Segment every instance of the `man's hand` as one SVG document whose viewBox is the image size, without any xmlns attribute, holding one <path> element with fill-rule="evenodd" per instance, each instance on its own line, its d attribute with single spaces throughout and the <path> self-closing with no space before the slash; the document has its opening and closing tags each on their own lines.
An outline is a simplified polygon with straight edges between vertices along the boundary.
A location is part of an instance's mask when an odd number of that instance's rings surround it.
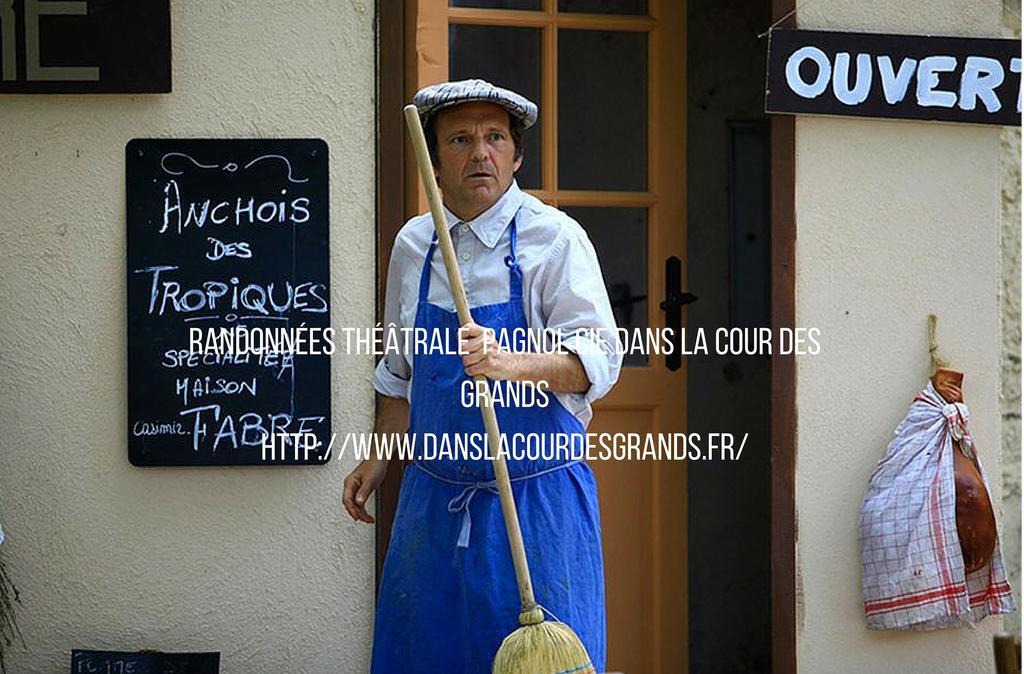
<svg viewBox="0 0 1024 674">
<path fill-rule="evenodd" d="M 344 480 L 342 503 L 354 521 L 361 521 L 372 524 L 376 521 L 365 509 L 366 501 L 384 479 L 387 467 L 387 462 L 376 458 L 371 458 L 361 462 Z"/>
<path fill-rule="evenodd" d="M 484 327 L 474 323 L 468 323 L 460 329 L 460 349 L 466 374 L 470 376 L 483 375 L 492 380 L 508 380 L 515 379 L 520 355 L 500 347 L 493 329 Z"/>
<path fill-rule="evenodd" d="M 580 393 L 587 391 L 591 384 L 579 357 L 573 353 L 553 353 L 513 352 L 500 346 L 493 329 L 483 327 L 474 323 L 468 323 L 461 328 L 460 347 L 466 374 L 470 376 L 483 375 L 492 380 L 501 380 L 546 382 L 550 391 Z"/>
<path fill-rule="evenodd" d="M 387 461 L 373 456 L 361 462 L 344 480 L 342 502 L 349 514 L 354 520 L 373 524 L 376 520 L 366 511 L 365 504 L 369 497 L 383 481 L 387 468 Z M 394 398 L 378 395 L 378 406 L 375 427 L 375 433 L 404 433 L 408 429 L 409 417 L 409 402 L 403 398 Z"/>
</svg>

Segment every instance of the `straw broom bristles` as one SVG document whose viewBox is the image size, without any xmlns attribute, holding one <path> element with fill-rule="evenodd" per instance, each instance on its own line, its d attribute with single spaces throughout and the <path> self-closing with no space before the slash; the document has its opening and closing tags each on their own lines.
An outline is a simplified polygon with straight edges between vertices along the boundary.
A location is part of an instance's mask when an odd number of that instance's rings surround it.
<svg viewBox="0 0 1024 674">
<path fill-rule="evenodd" d="M 582 642 L 572 629 L 564 623 L 545 620 L 540 607 L 520 613 L 521 627 L 504 639 L 494 660 L 492 674 L 595 674 L 595 669 Z"/>
</svg>

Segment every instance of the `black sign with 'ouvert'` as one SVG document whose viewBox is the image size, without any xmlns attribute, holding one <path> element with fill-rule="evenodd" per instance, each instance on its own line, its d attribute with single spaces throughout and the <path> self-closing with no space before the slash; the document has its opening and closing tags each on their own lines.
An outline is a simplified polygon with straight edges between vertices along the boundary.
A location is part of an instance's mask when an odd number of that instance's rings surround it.
<svg viewBox="0 0 1024 674">
<path fill-rule="evenodd" d="M 772 113 L 822 114 L 1010 125 L 1021 124 L 1021 41 L 1013 39 L 950 37 L 775 29 L 769 32 L 766 111 Z"/>
<path fill-rule="evenodd" d="M 330 353 L 316 336 L 330 326 L 328 148 L 322 140 L 207 140 L 135 139 L 126 145 L 128 437 L 129 459 L 134 465 L 212 465 L 322 463 L 328 458 L 323 449 L 312 453 L 294 451 L 282 442 L 268 460 L 265 440 L 295 434 L 326 449 L 330 440 Z M 247 342 L 210 342 L 206 336 L 244 331 L 250 334 L 302 334 L 306 341 L 297 348 Z"/>
</svg>

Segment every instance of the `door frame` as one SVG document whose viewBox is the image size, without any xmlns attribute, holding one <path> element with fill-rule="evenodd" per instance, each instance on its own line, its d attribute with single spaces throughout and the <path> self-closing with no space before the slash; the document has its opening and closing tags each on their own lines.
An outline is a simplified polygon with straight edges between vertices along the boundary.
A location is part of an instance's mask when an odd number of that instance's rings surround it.
<svg viewBox="0 0 1024 674">
<path fill-rule="evenodd" d="M 797 441 L 796 430 L 796 361 L 794 355 L 783 355 L 771 354 L 770 417 L 771 622 L 772 673 L 796 674 L 797 668 L 796 645 L 797 615 L 796 582 L 796 521 L 795 480 Z M 794 328 L 796 320 L 796 296 L 795 143 L 795 117 L 791 115 L 770 115 L 771 325 L 776 334 L 780 328 Z M 796 0 L 771 0 L 771 22 L 790 23 L 795 27 Z"/>
<path fill-rule="evenodd" d="M 400 0 L 378 0 L 376 4 L 376 191 L 376 234 L 377 320 L 382 320 L 385 284 L 392 243 L 407 217 L 406 189 L 407 171 L 413 166 L 407 145 L 401 110 L 414 92 L 407 90 L 406 74 L 410 59 L 416 59 L 415 50 L 406 49 L 415 39 L 417 3 Z M 775 674 L 796 673 L 796 539 L 795 476 L 796 430 L 796 365 L 794 356 L 772 355 L 770 411 L 771 428 L 770 497 L 771 518 L 772 670 Z M 771 139 L 770 172 L 771 213 L 771 320 L 773 329 L 795 326 L 795 117 L 774 114 L 770 118 Z M 375 531 L 376 583 L 379 579 L 400 485 L 401 466 L 392 466 L 378 494 L 378 516 Z M 771 0 L 773 22 L 795 10 L 795 0 Z"/>
</svg>

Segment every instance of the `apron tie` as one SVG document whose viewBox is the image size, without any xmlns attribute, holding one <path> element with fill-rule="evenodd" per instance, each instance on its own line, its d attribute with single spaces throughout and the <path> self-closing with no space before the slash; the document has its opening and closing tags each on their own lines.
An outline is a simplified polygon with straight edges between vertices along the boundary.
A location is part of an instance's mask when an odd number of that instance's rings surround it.
<svg viewBox="0 0 1024 674">
<path fill-rule="evenodd" d="M 464 487 L 462 491 L 448 502 L 447 507 L 448 512 L 456 515 L 462 512 L 462 519 L 459 536 L 457 540 L 457 548 L 468 548 L 471 529 L 471 521 L 470 506 L 473 496 L 481 490 L 499 495 L 495 480 L 469 482 L 447 478 L 426 467 L 422 461 L 414 461 L 412 465 L 433 478 L 445 483 Z M 583 463 L 583 459 L 574 459 L 569 461 L 534 472 L 510 478 L 511 483 L 534 478 Z"/>
<path fill-rule="evenodd" d="M 485 490 L 498 495 L 498 492 L 495 480 L 476 482 L 464 488 L 460 494 L 450 500 L 448 504 L 448 512 L 454 514 L 463 513 L 459 537 L 457 543 L 457 547 L 468 548 L 471 528 L 471 521 L 470 504 L 474 495 L 481 490 Z"/>
</svg>

